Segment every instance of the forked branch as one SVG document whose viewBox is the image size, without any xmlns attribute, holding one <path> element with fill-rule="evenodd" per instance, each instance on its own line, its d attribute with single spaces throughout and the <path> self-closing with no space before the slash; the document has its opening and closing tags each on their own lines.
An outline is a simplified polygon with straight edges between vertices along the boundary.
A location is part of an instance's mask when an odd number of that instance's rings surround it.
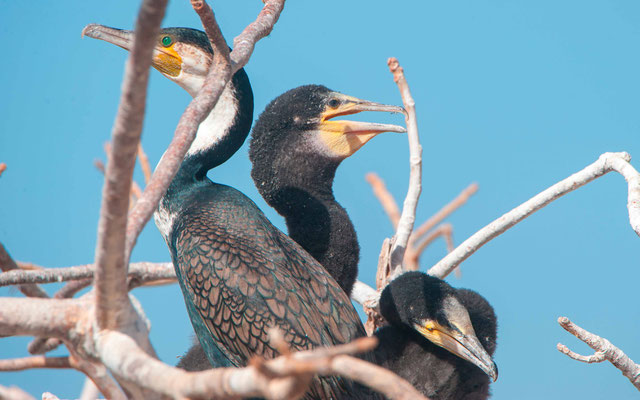
<svg viewBox="0 0 640 400">
<path fill-rule="evenodd" d="M 572 351 L 565 345 L 558 343 L 557 347 L 560 352 L 575 360 L 587 363 L 598 363 L 606 360 L 612 363 L 618 369 L 622 372 L 639 391 L 640 389 L 640 365 L 635 363 L 620 349 L 606 339 L 585 330 L 572 322 L 566 317 L 560 317 L 557 322 L 567 331 L 585 343 L 596 352 L 590 356 L 583 356 Z"/>
</svg>

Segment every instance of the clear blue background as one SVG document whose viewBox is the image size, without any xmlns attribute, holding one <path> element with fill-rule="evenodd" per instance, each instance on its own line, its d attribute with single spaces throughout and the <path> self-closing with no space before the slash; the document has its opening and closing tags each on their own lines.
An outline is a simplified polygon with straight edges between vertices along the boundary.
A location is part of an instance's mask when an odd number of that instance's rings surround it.
<svg viewBox="0 0 640 400">
<path fill-rule="evenodd" d="M 404 67 L 417 104 L 424 155 L 424 188 L 417 217 L 422 222 L 471 182 L 479 182 L 480 192 L 451 217 L 457 243 L 543 189 L 590 164 L 603 152 L 624 150 L 640 158 L 640 52 L 640 3 L 634 1 L 362 1 L 329 0 L 320 2 L 289 1 L 272 35 L 259 43 L 247 69 L 253 84 L 257 112 L 282 91 L 306 83 L 321 83 L 348 94 L 376 101 L 399 104 L 400 98 L 386 66 L 386 57 L 397 56 Z M 0 239 L 16 259 L 56 268 L 92 262 L 103 177 L 92 165 L 94 158 L 104 158 L 102 146 L 109 137 L 119 98 L 125 51 L 106 43 L 79 37 L 84 24 L 95 22 L 130 30 L 139 4 L 130 1 L 29 3 L 0 0 L 0 30 L 3 50 L 0 78 L 0 159 L 9 165 L 0 180 Z M 501 378 L 493 385 L 494 399 L 578 398 L 582 399 L 637 398 L 638 392 L 611 364 L 587 365 L 570 360 L 555 349 L 559 341 L 584 354 L 591 351 L 556 325 L 560 314 L 607 338 L 640 361 L 638 290 L 640 241 L 628 224 L 625 181 L 613 173 L 559 200 L 485 246 L 463 264 L 463 278 L 448 278 L 453 285 L 476 289 L 493 304 L 499 317 L 499 344 L 496 356 Z M 381 240 L 393 233 L 388 221 L 363 177 L 367 171 L 378 171 L 398 200 L 405 195 L 408 173 L 407 141 L 402 135 L 386 134 L 375 139 L 339 169 L 334 190 L 356 225 L 362 249 L 360 278 L 372 284 Z M 152 322 L 151 338 L 162 360 L 171 364 L 187 349 L 192 331 L 177 286 L 134 290 Z M 151 76 L 143 143 L 153 165 L 158 161 L 190 96 L 154 70 Z M 66 398 L 79 395 L 83 379 L 78 372 L 39 370 L 0 374 L 0 385 L 17 384 L 37 397 L 45 390 Z M 252 185 L 246 145 L 232 160 L 210 174 L 213 179 L 235 186 L 256 201 L 280 228 L 284 221 L 265 205 Z M 229 42 L 253 19 L 263 4 L 255 0 L 214 3 L 218 19 Z M 169 261 L 169 253 L 152 222 L 141 236 L 132 260 Z M 201 26 L 187 1 L 171 2 L 163 26 Z M 27 339 L 0 339 L 0 358 L 25 356 Z M 421 258 L 424 271 L 446 253 L 443 242 L 438 240 Z M 397 116 L 368 115 L 377 122 L 401 122 Z M 0 295 L 20 295 L 13 289 L 3 288 Z M 50 294 L 60 286 L 49 285 Z"/>
</svg>

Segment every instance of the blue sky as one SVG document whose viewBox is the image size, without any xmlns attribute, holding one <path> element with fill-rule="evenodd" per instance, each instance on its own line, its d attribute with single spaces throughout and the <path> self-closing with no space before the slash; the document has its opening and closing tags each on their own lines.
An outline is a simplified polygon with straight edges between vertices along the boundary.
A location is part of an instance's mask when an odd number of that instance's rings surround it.
<svg viewBox="0 0 640 400">
<path fill-rule="evenodd" d="M 543 189 L 590 164 L 604 151 L 626 151 L 640 159 L 640 53 L 636 50 L 640 39 L 640 3 L 633 1 L 561 1 L 351 2 L 331 0 L 320 2 L 289 1 L 272 35 L 259 43 L 247 69 L 254 89 L 256 114 L 276 95 L 301 84 L 318 83 L 354 96 L 399 105 L 400 99 L 385 63 L 389 56 L 399 57 L 417 103 L 424 156 L 424 187 L 417 218 L 422 222 L 474 180 L 481 188 L 466 206 L 450 217 L 457 243 Z M 55 268 L 93 262 L 102 178 L 92 165 L 94 158 L 104 158 L 102 144 L 109 139 L 118 100 L 126 52 L 106 43 L 79 37 L 83 26 L 92 22 L 131 29 L 138 5 L 131 1 L 89 2 L 76 1 L 30 4 L 0 0 L 0 30 L 4 45 L 0 103 L 0 161 L 9 164 L 0 181 L 0 239 L 15 258 Z M 629 227 L 626 206 L 626 185 L 621 176 L 611 174 L 559 200 L 485 246 L 462 265 L 463 278 L 448 278 L 451 285 L 476 289 L 494 305 L 499 319 L 499 342 L 496 358 L 501 378 L 493 385 L 494 399 L 635 398 L 638 391 L 610 364 L 586 365 L 568 359 L 554 348 L 559 340 L 578 352 L 589 353 L 589 348 L 564 332 L 555 321 L 564 314 L 585 328 L 608 338 L 633 358 L 640 359 L 640 311 L 636 305 L 640 240 Z M 376 170 L 399 200 L 404 196 L 408 177 L 408 150 L 404 136 L 388 133 L 376 138 L 338 169 L 335 193 L 355 223 L 362 250 L 359 278 L 372 284 L 380 242 L 393 232 L 363 176 Z M 151 338 L 161 358 L 172 365 L 188 346 L 192 331 L 177 286 L 134 290 L 152 322 Z M 153 70 L 142 142 L 153 164 L 158 161 L 190 96 Z M 37 396 L 48 390 L 62 397 L 78 396 L 83 377 L 74 371 L 37 371 L 0 374 L 1 385 L 16 384 Z M 229 162 L 209 174 L 211 178 L 238 188 L 257 202 L 271 220 L 284 229 L 283 220 L 264 203 L 252 185 L 246 145 Z M 213 3 L 228 42 L 260 11 L 261 1 Z M 144 231 L 132 260 L 169 261 L 167 248 L 152 222 Z M 201 27 L 198 19 L 186 1 L 171 2 L 163 26 Z M 27 339 L 0 339 L 0 358 L 25 356 Z M 439 240 L 422 257 L 423 271 L 443 256 L 446 248 Z M 399 122 L 397 116 L 373 115 L 375 122 Z M 4 288 L 0 295 L 18 295 L 15 290 Z"/>
</svg>

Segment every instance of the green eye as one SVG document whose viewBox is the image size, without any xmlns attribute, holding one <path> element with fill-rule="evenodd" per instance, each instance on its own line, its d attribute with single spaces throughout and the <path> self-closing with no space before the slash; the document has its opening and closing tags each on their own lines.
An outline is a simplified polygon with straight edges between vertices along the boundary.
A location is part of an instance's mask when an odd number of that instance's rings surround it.
<svg viewBox="0 0 640 400">
<path fill-rule="evenodd" d="M 164 46 L 167 47 L 171 45 L 172 44 L 172 40 L 171 37 L 167 36 L 164 36 L 161 41 Z"/>
</svg>

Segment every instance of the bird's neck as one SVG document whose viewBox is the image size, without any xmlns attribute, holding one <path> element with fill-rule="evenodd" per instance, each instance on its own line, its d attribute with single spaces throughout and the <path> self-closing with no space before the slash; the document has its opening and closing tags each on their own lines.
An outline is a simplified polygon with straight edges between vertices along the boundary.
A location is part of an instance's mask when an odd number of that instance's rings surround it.
<svg viewBox="0 0 640 400">
<path fill-rule="evenodd" d="M 195 137 L 179 169 L 162 199 L 155 217 L 157 225 L 166 240 L 171 230 L 174 217 L 190 194 L 203 185 L 211 184 L 207 177 L 207 172 L 225 162 L 240 148 L 247 136 L 250 129 L 253 117 L 253 95 L 244 70 L 239 70 L 223 91 L 216 105 L 199 126 Z"/>
<path fill-rule="evenodd" d="M 316 155 L 307 154 L 296 159 L 303 160 L 303 165 L 271 165 L 272 171 L 256 181 L 258 188 L 265 200 L 285 218 L 290 237 L 298 243 L 326 269 L 345 291 L 349 295 L 356 277 L 359 258 L 359 245 L 354 227 L 346 211 L 336 200 L 333 194 L 332 185 L 338 163 L 328 163 L 324 160 L 315 160 Z"/>
</svg>

